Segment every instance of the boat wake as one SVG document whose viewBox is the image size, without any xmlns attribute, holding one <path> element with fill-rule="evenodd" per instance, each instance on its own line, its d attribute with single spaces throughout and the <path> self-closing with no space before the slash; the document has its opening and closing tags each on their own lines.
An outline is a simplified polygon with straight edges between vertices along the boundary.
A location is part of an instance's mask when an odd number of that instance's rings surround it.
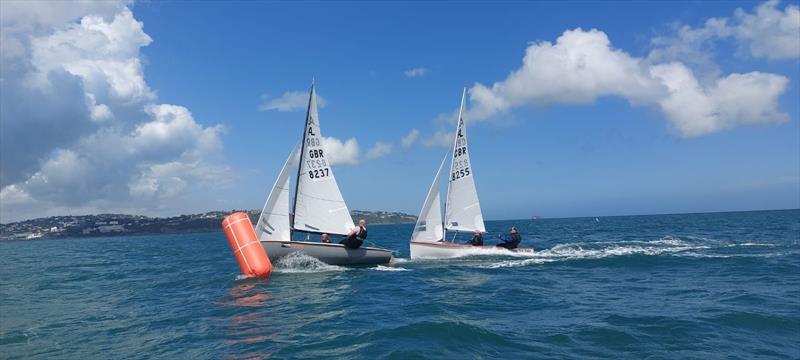
<svg viewBox="0 0 800 360">
<path fill-rule="evenodd" d="M 326 264 L 318 259 L 305 254 L 301 250 L 290 254 L 279 259 L 274 265 L 273 272 L 276 273 L 314 273 L 347 271 L 348 268 L 339 266 Z"/>
<path fill-rule="evenodd" d="M 286 274 L 303 273 L 314 273 L 341 272 L 359 268 L 352 268 L 327 264 L 319 260 L 300 251 L 298 251 L 281 258 L 274 264 L 273 272 Z M 396 272 L 413 271 L 402 267 L 396 267 L 379 265 L 374 267 L 369 268 L 370 270 Z"/>
<path fill-rule="evenodd" d="M 489 268 L 517 267 L 566 261 L 599 259 L 626 256 L 660 256 L 665 255 L 698 258 L 718 258 L 748 256 L 771 256 L 775 254 L 719 254 L 716 250 L 728 252 L 731 248 L 744 247 L 763 247 L 767 248 L 777 246 L 773 244 L 751 243 L 723 243 L 717 240 L 694 237 L 678 238 L 667 236 L 657 240 L 640 241 L 596 242 L 592 243 L 586 242 L 560 244 L 551 248 L 525 254 L 515 254 L 526 259 L 505 260 L 488 264 L 475 264 L 476 267 Z"/>
</svg>

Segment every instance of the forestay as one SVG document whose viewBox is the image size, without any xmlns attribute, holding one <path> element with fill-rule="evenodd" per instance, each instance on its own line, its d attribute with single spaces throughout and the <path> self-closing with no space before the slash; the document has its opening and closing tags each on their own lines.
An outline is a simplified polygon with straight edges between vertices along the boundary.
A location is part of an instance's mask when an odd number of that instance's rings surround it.
<svg viewBox="0 0 800 360">
<path fill-rule="evenodd" d="M 451 169 L 448 181 L 448 191 L 445 208 L 445 229 L 449 231 L 473 231 L 478 230 L 485 233 L 485 228 L 473 176 L 474 172 L 471 166 L 468 150 L 466 129 L 463 118 L 465 105 L 466 87 L 463 92 L 454 142 Z"/>
<path fill-rule="evenodd" d="M 447 157 L 445 157 L 439 167 L 433 182 L 430 188 L 412 234 L 411 241 L 426 242 L 437 242 L 443 239 L 444 233 L 442 223 L 440 192 L 440 178 L 441 170 Z"/>
<path fill-rule="evenodd" d="M 341 194 L 328 159 L 328 154 L 322 143 L 316 100 L 315 86 L 312 84 L 302 144 L 295 199 L 293 229 L 300 231 L 335 234 L 342 235 L 348 233 L 354 226 L 349 210 Z"/>
<path fill-rule="evenodd" d="M 296 146 L 289 155 L 283 166 L 262 210 L 255 228 L 259 240 L 264 241 L 268 240 L 283 241 L 290 241 L 291 231 L 289 211 L 289 183 L 291 170 L 297 161 L 297 146 Z"/>
</svg>

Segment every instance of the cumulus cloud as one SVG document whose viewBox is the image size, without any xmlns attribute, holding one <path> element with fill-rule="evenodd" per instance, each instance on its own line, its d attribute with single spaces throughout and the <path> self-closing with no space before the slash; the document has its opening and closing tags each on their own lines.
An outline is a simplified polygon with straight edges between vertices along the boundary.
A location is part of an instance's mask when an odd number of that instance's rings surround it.
<svg viewBox="0 0 800 360">
<path fill-rule="evenodd" d="M 788 116 L 777 109 L 778 99 L 786 90 L 789 80 L 784 76 L 759 72 L 737 73 L 700 81 L 689 67 L 679 62 L 654 63 L 614 48 L 604 32 L 594 29 L 587 31 L 578 28 L 566 31 L 553 43 L 541 42 L 530 45 L 526 50 L 521 68 L 514 71 L 504 80 L 488 86 L 478 83 L 471 88 L 470 96 L 473 105 L 466 118 L 470 120 L 485 120 L 520 106 L 554 104 L 588 104 L 603 96 L 615 96 L 625 98 L 633 105 L 653 106 L 661 110 L 674 128 L 684 137 L 703 135 L 738 125 L 783 122 Z"/>
<path fill-rule="evenodd" d="M 440 129 L 433 134 L 423 139 L 422 142 L 425 146 L 434 147 L 443 147 L 447 148 L 453 146 L 454 138 L 454 131 L 448 131 Z"/>
<path fill-rule="evenodd" d="M 326 149 L 326 154 L 331 165 L 357 165 L 359 162 L 359 144 L 355 138 L 350 138 L 344 141 L 333 137 L 323 137 L 321 138 L 322 142 L 322 146 Z"/>
<path fill-rule="evenodd" d="M 410 78 L 421 77 L 425 76 L 430 70 L 426 68 L 422 67 L 419 67 L 415 68 L 409 69 L 404 72 L 405 76 Z"/>
<path fill-rule="evenodd" d="M 376 142 L 374 146 L 367 151 L 366 155 L 367 159 L 373 160 L 387 155 L 391 153 L 393 149 L 393 145 L 386 143 L 380 142 Z"/>
<path fill-rule="evenodd" d="M 754 14 L 748 13 L 741 9 L 737 9 L 734 15 L 733 24 L 730 29 L 734 37 L 741 42 L 743 46 L 747 48 L 752 56 L 773 59 L 800 59 L 800 8 L 797 4 L 785 6 L 783 13 L 777 8 L 779 1 L 771 0 L 757 7 Z"/>
<path fill-rule="evenodd" d="M 156 94 L 144 80 L 140 49 L 152 42 L 125 2 L 104 1 L 44 2 L 0 1 L 1 40 L 0 93 L 0 207 L 0 222 L 57 214 L 118 211 L 157 214 L 172 213 L 191 195 L 226 181 L 229 168 L 219 160 L 225 128 L 221 126 L 204 126 L 198 123 L 186 107 L 158 103 Z"/>
<path fill-rule="evenodd" d="M 800 58 L 800 5 L 786 5 L 782 12 L 779 8 L 779 1 L 771 0 L 756 7 L 752 13 L 737 8 L 732 18 L 710 18 L 700 27 L 694 28 L 687 25 L 677 25 L 675 35 L 655 37 L 652 41 L 655 48 L 648 57 L 654 61 L 673 61 L 678 60 L 691 63 L 706 64 L 711 62 L 713 55 L 707 48 L 713 47 L 715 41 L 726 39 L 734 40 L 739 50 L 739 54 L 774 60 L 788 60 Z"/>
<path fill-rule="evenodd" d="M 705 86 L 701 85 L 688 68 L 683 63 L 668 63 L 651 67 L 651 74 L 670 90 L 668 95 L 655 100 L 667 117 L 683 136 L 696 136 L 710 133 L 739 125 L 780 122 L 788 120 L 788 115 L 778 110 L 778 97 L 785 92 L 788 82 L 786 77 L 758 72 L 743 74 L 732 74 Z"/>
<path fill-rule="evenodd" d="M 417 140 L 419 136 L 420 131 L 416 129 L 412 129 L 407 135 L 401 138 L 401 146 L 405 149 L 409 149 Z"/>
<path fill-rule="evenodd" d="M 271 99 L 265 96 L 261 97 L 266 101 L 258 107 L 261 110 L 276 110 L 282 112 L 287 112 L 301 110 L 306 110 L 308 105 L 309 93 L 306 91 L 288 91 L 279 97 Z M 317 93 L 317 105 L 320 109 L 326 106 L 326 101 Z"/>
<path fill-rule="evenodd" d="M 651 41 L 654 47 L 647 59 L 653 63 L 679 61 L 717 76 L 719 71 L 713 61 L 714 56 L 713 49 L 717 41 L 733 41 L 738 50 L 738 55 L 773 60 L 791 60 L 800 58 L 800 6 L 790 4 L 780 11 L 778 1 L 768 1 L 756 7 L 752 13 L 738 8 L 730 18 L 710 18 L 700 27 L 676 24 L 673 34 L 655 37 Z"/>
</svg>

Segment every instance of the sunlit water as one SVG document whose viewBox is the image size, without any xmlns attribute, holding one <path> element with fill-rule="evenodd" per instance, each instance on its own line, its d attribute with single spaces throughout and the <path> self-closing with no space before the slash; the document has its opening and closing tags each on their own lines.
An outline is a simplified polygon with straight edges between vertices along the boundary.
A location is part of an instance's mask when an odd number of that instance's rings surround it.
<svg viewBox="0 0 800 360">
<path fill-rule="evenodd" d="M 270 280 L 242 279 L 223 233 L 5 242 L 0 243 L 0 356 L 4 358 L 296 358 L 447 358 L 500 357 L 572 358 L 581 357 L 628 358 L 799 358 L 800 350 L 800 211 L 790 211 L 506 221 L 487 222 L 491 237 L 515 224 L 524 236 L 523 245 L 536 247 L 536 254 L 512 256 L 495 255 L 444 260 L 412 261 L 407 258 L 411 225 L 371 226 L 370 241 L 396 250 L 396 267 L 347 268 L 326 265 L 302 256 L 281 261 Z"/>
</svg>

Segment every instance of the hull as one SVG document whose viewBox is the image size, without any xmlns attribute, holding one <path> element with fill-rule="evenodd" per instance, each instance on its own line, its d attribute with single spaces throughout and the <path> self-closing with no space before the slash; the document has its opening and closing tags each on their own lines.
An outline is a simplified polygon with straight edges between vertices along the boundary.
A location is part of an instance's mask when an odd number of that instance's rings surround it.
<svg viewBox="0 0 800 360">
<path fill-rule="evenodd" d="M 524 253 L 533 253 L 533 248 L 519 248 L 512 250 L 508 250 L 503 248 L 499 248 L 495 246 L 474 246 L 449 242 L 441 242 L 433 243 L 412 241 L 410 244 L 410 250 L 411 258 L 449 258 L 480 255 L 508 255 Z"/>
<path fill-rule="evenodd" d="M 358 249 L 349 249 L 340 244 L 325 243 L 301 241 L 260 241 L 270 260 L 274 262 L 283 257 L 292 253 L 301 251 L 306 255 L 313 257 L 329 265 L 384 265 L 390 263 L 392 256 L 392 250 L 372 247 L 362 247 Z"/>
</svg>

